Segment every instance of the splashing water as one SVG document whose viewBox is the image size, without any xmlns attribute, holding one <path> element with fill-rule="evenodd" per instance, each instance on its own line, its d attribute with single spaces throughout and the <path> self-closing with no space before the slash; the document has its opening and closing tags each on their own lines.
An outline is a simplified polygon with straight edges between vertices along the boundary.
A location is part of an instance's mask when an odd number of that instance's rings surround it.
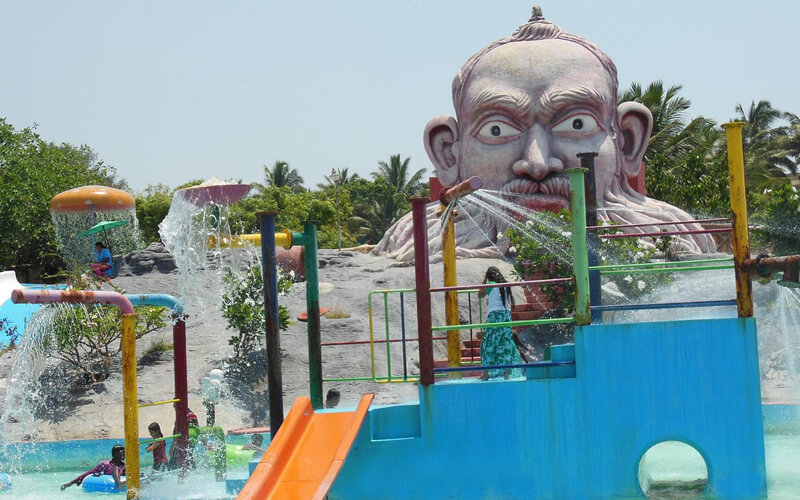
<svg viewBox="0 0 800 500">
<path fill-rule="evenodd" d="M 19 346 L 14 352 L 14 358 L 10 375 L 7 380 L 7 387 L 3 408 L 3 412 L 0 416 L 0 443 L 2 443 L 4 455 L 10 455 L 11 460 L 7 466 L 12 472 L 16 472 L 16 466 L 20 460 L 14 460 L 15 450 L 6 446 L 11 442 L 35 440 L 37 436 L 35 421 L 35 412 L 37 405 L 43 398 L 43 387 L 37 383 L 45 368 L 52 345 L 53 324 L 58 314 L 58 308 L 53 306 L 43 306 L 36 311 L 27 324 Z"/>
<path fill-rule="evenodd" d="M 65 260 L 69 265 L 77 267 L 84 267 L 95 260 L 93 241 L 102 241 L 108 244 L 113 254 L 126 254 L 142 246 L 135 209 L 131 208 L 117 210 L 74 212 L 64 212 L 52 211 L 51 216 L 59 243 Z M 101 233 L 88 237 L 76 237 L 77 234 L 102 221 L 114 221 L 117 220 L 128 220 L 128 225 L 108 230 L 105 234 Z"/>
<path fill-rule="evenodd" d="M 534 223 L 551 226 L 554 234 L 569 235 L 572 227 L 565 223 L 553 226 L 555 220 L 551 217 L 543 216 L 540 212 L 515 203 L 508 194 L 498 191 L 480 190 L 469 194 L 459 199 L 459 205 L 464 213 L 480 228 L 488 241 L 494 241 L 477 220 L 483 214 L 488 214 L 499 233 L 512 228 L 549 249 L 555 259 L 566 264 L 571 264 L 573 258 L 569 238 L 556 238 L 550 235 L 532 230 Z"/>
<path fill-rule="evenodd" d="M 158 228 L 165 246 L 173 256 L 179 272 L 179 292 L 180 298 L 187 310 L 191 309 L 202 316 L 210 304 L 205 303 L 200 292 L 202 289 L 222 290 L 224 286 L 223 278 L 229 271 L 242 279 L 247 269 L 255 264 L 260 263 L 260 248 L 248 246 L 230 248 L 215 243 L 230 241 L 232 235 L 228 217 L 229 209 L 227 204 L 210 203 L 198 205 L 188 201 L 179 190 L 173 197 L 169 212 Z"/>
</svg>

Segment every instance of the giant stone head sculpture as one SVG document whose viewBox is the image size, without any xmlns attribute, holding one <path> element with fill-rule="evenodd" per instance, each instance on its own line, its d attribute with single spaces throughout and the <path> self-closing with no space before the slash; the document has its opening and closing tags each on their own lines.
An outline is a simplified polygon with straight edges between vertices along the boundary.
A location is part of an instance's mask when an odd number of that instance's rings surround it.
<svg viewBox="0 0 800 500">
<path fill-rule="evenodd" d="M 543 17 L 540 7 L 534 7 L 532 17 L 509 37 L 492 42 L 468 60 L 453 80 L 452 94 L 456 117 L 438 116 L 429 121 L 424 132 L 425 148 L 443 185 L 452 185 L 473 175 L 481 176 L 485 189 L 501 191 L 508 199 L 529 209 L 557 211 L 570 205 L 566 170 L 581 165 L 576 153 L 596 151 L 595 170 L 597 199 L 600 219 L 623 223 L 690 221 L 690 216 L 676 207 L 645 197 L 632 189 L 626 179 L 639 173 L 652 129 L 652 115 L 645 106 L 635 102 L 617 103 L 617 70 L 610 58 L 593 43 L 564 31 Z M 464 249 L 479 249 L 477 240 L 503 229 L 501 222 L 488 217 L 482 221 L 457 228 L 457 244 Z M 388 232 L 379 249 L 402 255 L 407 244 L 398 232 L 406 232 L 402 221 Z M 707 235 L 681 237 L 678 242 L 681 250 L 696 252 L 713 251 L 713 240 Z M 672 229 L 698 228 L 693 225 L 666 226 Z M 647 226 L 630 230 L 642 232 L 659 229 Z"/>
</svg>

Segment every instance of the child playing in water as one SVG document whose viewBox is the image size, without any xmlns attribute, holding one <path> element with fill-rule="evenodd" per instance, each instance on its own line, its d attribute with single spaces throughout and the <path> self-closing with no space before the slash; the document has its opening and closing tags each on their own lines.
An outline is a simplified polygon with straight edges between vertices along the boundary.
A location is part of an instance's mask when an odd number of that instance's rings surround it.
<svg viewBox="0 0 800 500">
<path fill-rule="evenodd" d="M 263 442 L 263 436 L 260 434 L 253 434 L 251 438 L 251 442 L 246 444 L 242 448 L 242 450 L 254 450 L 253 457 L 254 458 L 264 453 L 265 449 L 262 448 Z"/>
<path fill-rule="evenodd" d="M 82 474 L 71 481 L 64 484 L 60 487 L 62 491 L 73 484 L 77 485 L 81 485 L 84 479 L 88 476 L 93 474 L 100 475 L 111 475 L 115 482 L 118 490 L 121 491 L 126 479 L 122 478 L 125 473 L 125 448 L 121 445 L 113 445 L 111 452 L 112 459 L 102 461 L 92 469 Z"/>
<path fill-rule="evenodd" d="M 168 461 L 166 453 L 166 442 L 163 440 L 151 442 L 144 450 L 153 452 L 153 472 L 163 472 L 167 467 Z M 148 427 L 148 431 L 153 439 L 163 438 L 163 434 L 158 423 L 153 421 Z"/>
</svg>

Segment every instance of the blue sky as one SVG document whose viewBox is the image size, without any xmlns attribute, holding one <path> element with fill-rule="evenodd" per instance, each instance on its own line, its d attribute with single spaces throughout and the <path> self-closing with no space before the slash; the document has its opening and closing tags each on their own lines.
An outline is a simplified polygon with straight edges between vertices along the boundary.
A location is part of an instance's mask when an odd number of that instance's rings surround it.
<svg viewBox="0 0 800 500">
<path fill-rule="evenodd" d="M 492 2 L 467 0 L 415 1 L 139 1 L 135 2 L 3 0 L 0 4 L 0 42 L 4 48 L 0 93 L 0 114 L 18 129 L 37 123 L 39 133 L 48 141 L 89 145 L 137 191 L 152 183 L 179 184 L 193 178 L 221 177 L 263 182 L 262 165 L 287 160 L 313 187 L 333 167 L 347 167 L 365 177 L 392 154 L 410 155 L 412 168 L 431 168 L 422 143 L 422 129 L 432 116 L 452 113 L 450 90 L 452 77 L 469 56 L 491 41 L 507 35 L 528 18 L 532 2 L 513 0 Z M 734 117 L 734 105 L 767 98 L 777 108 L 799 113 L 796 19 L 800 18 L 800 2 L 784 1 L 568 1 L 540 2 L 547 19 L 598 44 L 618 65 L 621 89 L 634 81 L 645 83 L 658 79 L 685 86 L 682 95 L 692 100 L 692 113 L 723 121 Z"/>
</svg>

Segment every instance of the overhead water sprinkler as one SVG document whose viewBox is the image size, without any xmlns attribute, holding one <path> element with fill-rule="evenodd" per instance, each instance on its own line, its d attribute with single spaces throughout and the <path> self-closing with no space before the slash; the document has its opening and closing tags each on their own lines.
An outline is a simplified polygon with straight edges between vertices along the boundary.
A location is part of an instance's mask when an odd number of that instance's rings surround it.
<svg viewBox="0 0 800 500">
<path fill-rule="evenodd" d="M 242 199 L 247 194 L 251 187 L 249 184 L 229 183 L 219 183 L 215 184 L 200 185 L 182 189 L 178 191 L 188 201 L 198 206 L 201 206 L 213 203 L 218 204 L 231 204 Z"/>
<path fill-rule="evenodd" d="M 483 181 L 477 176 L 473 176 L 451 187 L 443 187 L 439 194 L 439 199 L 442 205 L 442 210 L 446 214 L 442 232 L 442 246 L 444 273 L 443 280 L 445 286 L 457 286 L 457 280 L 455 238 L 455 229 L 453 215 L 452 202 L 465 195 L 480 189 Z M 447 335 L 448 366 L 458 368 L 461 364 L 461 342 L 459 330 L 448 330 Z M 447 325 L 459 325 L 458 302 L 458 292 L 448 290 L 445 294 L 445 312 Z M 459 376 L 458 372 L 454 372 L 454 376 Z"/>
<path fill-rule="evenodd" d="M 790 288 L 800 288 L 800 255 L 792 255 L 780 257 L 773 257 L 763 254 L 753 259 L 745 259 L 742 264 L 742 269 L 753 279 L 765 278 L 770 279 L 774 273 L 779 272 L 783 273 L 782 279 L 776 281 L 779 285 Z"/>
</svg>

